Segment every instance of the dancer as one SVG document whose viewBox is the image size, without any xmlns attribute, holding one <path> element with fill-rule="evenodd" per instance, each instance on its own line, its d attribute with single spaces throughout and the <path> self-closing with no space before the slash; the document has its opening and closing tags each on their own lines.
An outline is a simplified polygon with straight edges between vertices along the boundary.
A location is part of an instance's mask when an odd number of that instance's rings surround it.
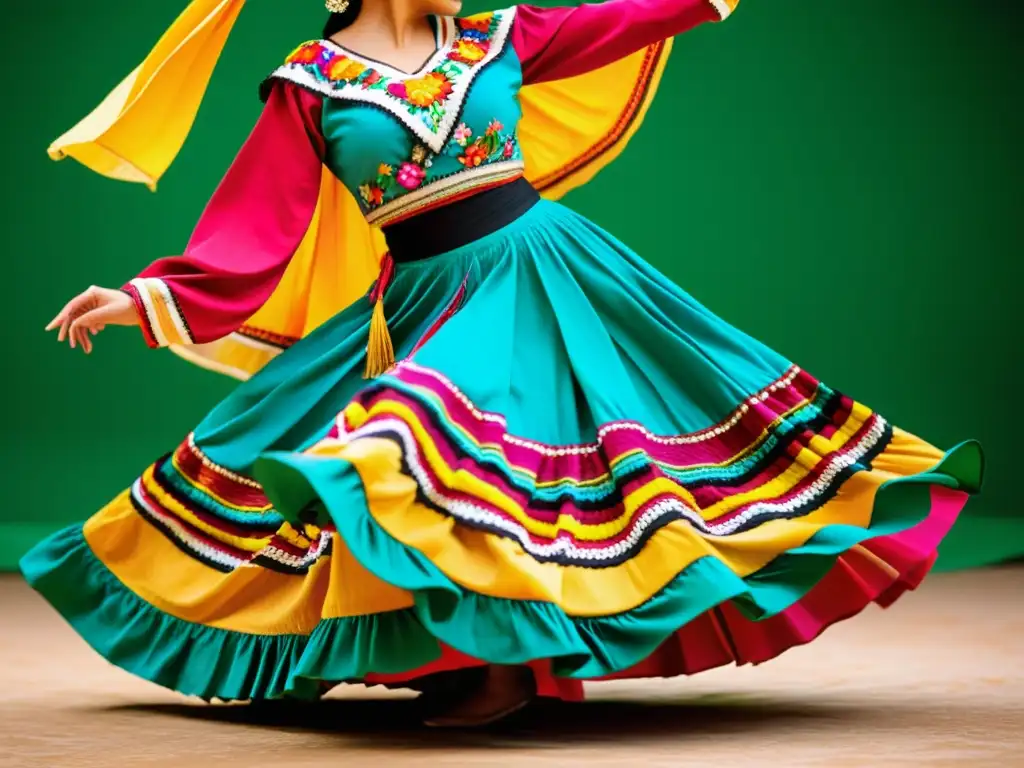
<svg viewBox="0 0 1024 768">
<path fill-rule="evenodd" d="M 898 428 L 715 316 L 606 232 L 553 200 L 593 177 L 633 136 L 656 89 L 674 35 L 730 15 L 738 0 L 623 0 L 564 8 L 522 6 L 461 18 L 458 0 L 331 0 L 325 38 L 302 45 L 263 84 L 264 111 L 179 257 L 159 259 L 119 290 L 92 288 L 69 302 L 48 327 L 86 353 L 107 325 L 138 325 L 147 343 L 246 381 L 98 515 L 39 544 L 21 563 L 27 578 L 107 660 L 163 686 L 209 699 L 315 698 L 340 681 L 423 689 L 428 724 L 476 726 L 505 717 L 538 695 L 579 699 L 583 680 L 692 674 L 724 664 L 763 663 L 874 602 L 887 605 L 926 576 L 940 541 L 981 479 L 981 450 L 971 441 L 944 452 Z M 50 149 L 109 176 L 154 185 L 183 143 L 241 0 L 194 0 L 141 66 L 91 115 Z M 871 363 L 871 356 L 837 326 L 835 341 Z M 686 238 L 666 238 L 664 248 L 687 260 Z"/>
</svg>

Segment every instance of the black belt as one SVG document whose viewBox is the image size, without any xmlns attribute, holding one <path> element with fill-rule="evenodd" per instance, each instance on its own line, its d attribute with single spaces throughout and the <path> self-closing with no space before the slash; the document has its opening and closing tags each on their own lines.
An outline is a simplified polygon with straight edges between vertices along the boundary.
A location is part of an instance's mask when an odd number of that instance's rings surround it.
<svg viewBox="0 0 1024 768">
<path fill-rule="evenodd" d="M 432 210 L 421 213 L 382 228 L 388 248 L 395 262 L 418 261 L 450 251 L 473 242 L 513 222 L 530 209 L 539 199 L 539 194 L 525 178 L 520 177 L 515 180 Z"/>
</svg>

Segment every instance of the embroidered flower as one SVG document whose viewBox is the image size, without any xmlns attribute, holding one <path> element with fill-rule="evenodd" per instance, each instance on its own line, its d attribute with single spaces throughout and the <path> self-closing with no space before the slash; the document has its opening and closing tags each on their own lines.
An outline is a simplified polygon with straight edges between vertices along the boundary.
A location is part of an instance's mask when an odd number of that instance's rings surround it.
<svg viewBox="0 0 1024 768">
<path fill-rule="evenodd" d="M 329 79 L 336 81 L 351 81 L 356 79 L 368 68 L 361 63 L 348 58 L 344 56 L 335 56 L 326 66 L 324 73 Z"/>
<path fill-rule="evenodd" d="M 467 31 L 471 30 L 487 34 L 490 30 L 494 16 L 494 12 L 488 12 L 458 19 L 457 23 L 460 29 Z"/>
<path fill-rule="evenodd" d="M 366 90 L 381 81 L 382 75 L 376 70 L 370 70 L 362 80 L 362 87 Z"/>
<path fill-rule="evenodd" d="M 396 178 L 399 184 L 407 190 L 413 190 L 420 186 L 425 178 L 426 172 L 421 166 L 411 162 L 404 162 L 400 167 Z"/>
<path fill-rule="evenodd" d="M 489 47 L 490 36 L 491 38 L 490 32 L 479 31 L 470 29 L 471 30 L 462 30 L 459 35 L 460 39 L 476 42 L 481 44 L 485 49 Z"/>
<path fill-rule="evenodd" d="M 414 163 L 423 164 L 427 155 L 427 149 L 422 145 L 417 145 L 412 149 L 411 158 Z"/>
<path fill-rule="evenodd" d="M 326 52 L 323 46 L 314 42 L 301 45 L 286 58 L 287 63 L 307 64 L 311 64 L 316 62 L 322 53 Z"/>
<path fill-rule="evenodd" d="M 377 172 L 379 176 L 390 176 L 393 170 L 391 166 L 385 163 L 381 163 L 378 167 Z"/>
<path fill-rule="evenodd" d="M 487 160 L 490 153 L 482 142 L 478 141 L 466 147 L 462 155 L 458 157 L 458 161 L 467 167 L 477 167 Z"/>
<path fill-rule="evenodd" d="M 515 141 L 513 136 L 506 137 L 506 139 L 503 151 L 502 153 L 503 159 L 509 159 L 513 156 L 514 152 L 515 145 Z"/>
<path fill-rule="evenodd" d="M 454 140 L 461 146 L 466 146 L 469 140 L 472 136 L 472 132 L 470 128 L 463 123 L 459 123 L 453 133 Z"/>
<path fill-rule="evenodd" d="M 376 185 L 364 184 L 359 187 L 360 195 L 366 204 L 371 207 L 379 206 L 383 201 L 384 190 Z"/>
<path fill-rule="evenodd" d="M 489 47 L 486 42 L 479 42 L 463 38 L 457 41 L 448 55 L 448 58 L 457 61 L 468 64 L 475 64 L 484 58 Z"/>
<path fill-rule="evenodd" d="M 388 84 L 388 92 L 416 106 L 428 108 L 437 103 L 443 102 L 446 97 L 452 92 L 452 85 L 448 78 L 441 72 L 431 71 L 421 78 L 414 78 L 400 82 Z"/>
<path fill-rule="evenodd" d="M 504 127 L 502 123 L 496 119 L 492 119 L 488 126 L 486 130 L 486 136 L 492 136 L 501 131 Z"/>
</svg>

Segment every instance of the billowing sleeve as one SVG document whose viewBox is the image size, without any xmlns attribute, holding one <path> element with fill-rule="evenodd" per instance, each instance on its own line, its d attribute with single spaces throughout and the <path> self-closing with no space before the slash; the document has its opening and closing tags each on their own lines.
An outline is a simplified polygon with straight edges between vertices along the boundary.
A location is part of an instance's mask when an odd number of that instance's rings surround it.
<svg viewBox="0 0 1024 768">
<path fill-rule="evenodd" d="M 603 67 L 657 42 L 687 31 L 701 24 L 726 19 L 740 0 L 608 0 L 602 3 L 548 8 L 526 5 L 518 6 L 512 31 L 513 46 L 521 62 L 524 85 L 573 77 Z"/>
<path fill-rule="evenodd" d="M 122 288 L 135 301 L 146 341 L 152 347 L 210 342 L 234 332 L 269 299 L 310 225 L 318 201 L 324 145 L 320 126 L 321 98 L 290 84 L 276 83 L 253 130 L 208 203 L 182 255 L 157 260 Z"/>
</svg>

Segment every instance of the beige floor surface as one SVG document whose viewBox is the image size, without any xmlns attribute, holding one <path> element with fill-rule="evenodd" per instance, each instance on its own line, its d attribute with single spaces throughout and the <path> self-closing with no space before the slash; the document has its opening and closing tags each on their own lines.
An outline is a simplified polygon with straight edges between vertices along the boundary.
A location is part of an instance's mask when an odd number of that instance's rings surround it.
<svg viewBox="0 0 1024 768">
<path fill-rule="evenodd" d="M 871 768 L 1024 766 L 1024 567 L 937 575 L 889 611 L 872 610 L 827 632 L 821 639 L 761 667 L 717 670 L 688 679 L 592 685 L 586 704 L 543 706 L 495 732 L 462 734 L 421 729 L 407 697 L 348 687 L 316 705 L 266 709 L 243 706 L 205 706 L 135 679 L 98 659 L 40 599 L 15 577 L 0 578 L 0 766 L 43 768 L 203 768 L 300 768 L 413 765 L 460 766 L 670 766 Z"/>
</svg>

